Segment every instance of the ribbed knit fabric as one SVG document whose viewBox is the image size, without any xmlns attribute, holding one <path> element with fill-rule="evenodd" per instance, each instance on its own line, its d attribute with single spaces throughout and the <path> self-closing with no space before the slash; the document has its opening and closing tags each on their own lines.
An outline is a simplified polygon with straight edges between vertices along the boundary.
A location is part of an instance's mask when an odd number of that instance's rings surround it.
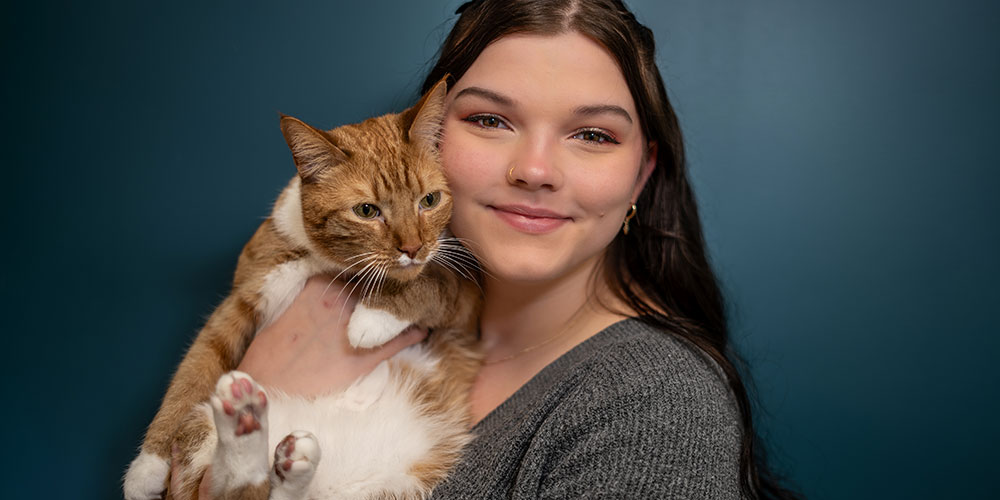
<svg viewBox="0 0 1000 500">
<path fill-rule="evenodd" d="M 576 499 L 585 498 L 728 499 L 739 498 L 738 467 L 741 431 L 736 406 L 716 365 L 682 341 L 636 320 L 624 320 L 593 336 L 544 369 L 473 428 L 477 437 L 467 448 L 463 458 L 445 482 L 436 488 L 431 499 Z"/>
</svg>

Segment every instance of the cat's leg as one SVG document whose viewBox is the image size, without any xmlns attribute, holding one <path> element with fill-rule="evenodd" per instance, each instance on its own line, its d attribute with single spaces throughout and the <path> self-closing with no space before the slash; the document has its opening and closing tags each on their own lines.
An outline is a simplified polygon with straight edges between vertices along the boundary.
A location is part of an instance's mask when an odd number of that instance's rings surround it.
<svg viewBox="0 0 1000 500">
<path fill-rule="evenodd" d="M 353 347 L 368 348 L 380 346 L 398 335 L 413 322 L 401 319 L 386 310 L 369 308 L 358 302 L 348 323 L 348 339 Z"/>
<path fill-rule="evenodd" d="M 144 452 L 132 461 L 129 466 L 123 482 L 123 492 L 126 500 L 152 500 L 161 498 L 166 486 L 165 482 L 169 473 L 170 465 L 167 459 L 151 453 Z"/>
<path fill-rule="evenodd" d="M 131 463 L 124 479 L 123 489 L 125 500 L 150 500 L 160 498 L 166 488 L 170 467 L 171 446 L 174 441 L 177 430 L 182 421 L 196 405 L 204 401 L 213 390 L 213 385 L 219 376 L 235 366 L 254 331 L 253 309 L 246 307 L 246 302 L 232 294 L 215 310 L 181 362 L 171 382 L 160 408 L 146 432 L 140 455 Z"/>
<path fill-rule="evenodd" d="M 206 470 L 211 462 L 217 442 L 217 435 L 214 423 L 213 408 L 206 402 L 197 406 L 182 423 L 178 430 L 173 449 L 168 493 L 164 500 L 197 500 L 198 490 L 203 480 Z"/>
<path fill-rule="evenodd" d="M 277 446 L 274 456 L 274 464 L 271 474 L 271 491 L 269 500 L 299 500 L 304 499 L 321 457 L 321 451 L 315 436 L 305 431 L 295 431 L 283 439 Z"/>
<path fill-rule="evenodd" d="M 238 371 L 232 371 L 222 376 L 217 383 L 216 390 L 210 399 L 218 436 L 218 440 L 211 466 L 211 489 L 214 498 L 238 498 L 263 500 L 267 498 L 269 464 L 268 460 L 267 399 L 266 393 L 253 380 L 250 376 Z"/>
</svg>

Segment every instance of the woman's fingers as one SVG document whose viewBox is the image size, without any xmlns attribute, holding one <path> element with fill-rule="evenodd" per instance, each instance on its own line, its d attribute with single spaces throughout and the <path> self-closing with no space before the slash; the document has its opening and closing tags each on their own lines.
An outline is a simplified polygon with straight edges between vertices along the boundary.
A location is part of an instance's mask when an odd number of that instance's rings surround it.
<svg viewBox="0 0 1000 500">
<path fill-rule="evenodd" d="M 410 328 L 380 347 L 369 349 L 356 349 L 351 346 L 347 334 L 347 326 L 356 303 L 351 297 L 351 290 L 328 276 L 310 278 L 302 291 L 282 314 L 255 336 L 239 365 L 238 369 L 251 375 L 262 385 L 279 389 L 289 394 L 310 395 L 326 394 L 345 388 L 361 376 L 371 372 L 380 362 L 391 357 L 403 349 L 420 341 L 427 336 L 426 329 Z"/>
<path fill-rule="evenodd" d="M 413 325 L 385 344 L 375 350 L 380 361 L 391 358 L 402 350 L 408 347 L 416 344 L 426 339 L 428 333 L 427 329 Z"/>
<path fill-rule="evenodd" d="M 198 500 L 212 500 L 211 493 L 211 466 L 207 466 L 205 473 L 199 486 L 198 495 Z"/>
<path fill-rule="evenodd" d="M 169 490 L 172 495 L 176 495 L 181 489 L 180 473 L 178 469 L 178 465 L 182 459 L 179 448 L 175 443 L 172 448 L 172 455 L 169 484 Z M 211 500 L 211 481 L 210 476 L 211 470 L 211 466 L 207 466 L 206 470 L 199 485 L 198 500 Z"/>
</svg>

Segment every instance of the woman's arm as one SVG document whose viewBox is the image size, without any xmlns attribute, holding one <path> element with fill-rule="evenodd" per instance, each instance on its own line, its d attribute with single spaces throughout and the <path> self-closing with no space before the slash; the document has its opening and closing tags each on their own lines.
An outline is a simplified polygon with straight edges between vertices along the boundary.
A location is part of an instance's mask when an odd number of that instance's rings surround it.
<svg viewBox="0 0 1000 500">
<path fill-rule="evenodd" d="M 378 363 L 394 355 L 404 348 L 417 343 L 426 336 L 426 332 L 413 327 L 379 348 L 369 349 L 354 349 L 348 342 L 346 328 L 355 304 L 339 282 L 331 282 L 328 277 L 314 277 L 309 280 L 302 291 L 287 310 L 272 323 L 257 334 L 237 369 L 249 374 L 261 385 L 280 389 L 286 393 L 313 396 L 344 389 L 359 377 L 372 371 Z"/>
<path fill-rule="evenodd" d="M 318 276 L 308 280 L 304 288 L 285 312 L 270 325 L 258 332 L 237 369 L 250 375 L 263 386 L 278 389 L 290 394 L 313 396 L 342 390 L 355 380 L 373 370 L 375 366 L 407 347 L 423 340 L 428 332 L 414 327 L 378 348 L 370 349 L 354 349 L 348 342 L 346 328 L 355 304 L 339 282 L 331 282 L 330 277 Z M 209 469 L 202 481 L 198 497 L 203 500 L 210 500 L 209 484 Z M 178 478 L 172 471 L 171 491 L 179 491 Z"/>
<path fill-rule="evenodd" d="M 534 498 L 641 498 L 738 499 L 741 427 L 736 404 L 720 374 L 710 362 L 691 348 L 665 338 L 655 342 L 624 344 L 578 375 L 576 387 L 565 395 L 541 426 L 531 446 L 541 451 L 535 465 L 538 491 Z"/>
</svg>

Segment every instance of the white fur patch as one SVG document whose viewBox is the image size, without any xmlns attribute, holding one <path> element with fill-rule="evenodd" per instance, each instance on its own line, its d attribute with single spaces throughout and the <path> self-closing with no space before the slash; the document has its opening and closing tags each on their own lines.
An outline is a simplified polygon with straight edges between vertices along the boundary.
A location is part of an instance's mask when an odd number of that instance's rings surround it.
<svg viewBox="0 0 1000 500">
<path fill-rule="evenodd" d="M 123 492 L 126 500 L 148 500 L 159 499 L 164 489 L 165 483 L 170 470 L 170 466 L 167 460 L 151 453 L 143 452 L 131 462 L 124 479 Z"/>
<path fill-rule="evenodd" d="M 405 350 L 342 393 L 318 397 L 313 400 L 285 395 L 271 389 L 270 421 L 272 448 L 285 435 L 297 429 L 306 429 L 315 435 L 324 454 L 309 488 L 309 498 L 363 499 L 375 491 L 415 491 L 418 487 L 418 481 L 409 474 L 411 467 L 425 458 L 440 436 L 456 432 L 456 423 L 443 421 L 436 416 L 421 413 L 413 400 L 413 379 L 401 379 L 392 367 L 404 352 L 404 362 L 418 373 L 430 372 L 439 360 L 422 345 L 415 345 Z"/>
<path fill-rule="evenodd" d="M 389 377 L 390 373 L 387 361 L 383 361 L 370 373 L 354 382 L 349 388 L 345 390 L 341 397 L 341 404 L 347 409 L 354 411 L 362 411 L 368 408 L 378 400 L 381 396 L 389 382 Z"/>
<path fill-rule="evenodd" d="M 348 325 L 348 337 L 352 347 L 369 348 L 379 346 L 385 343 L 400 334 L 412 322 L 402 320 L 387 311 L 369 308 L 359 303 L 355 308 Z"/>
<path fill-rule="evenodd" d="M 318 271 L 318 267 L 310 258 L 304 258 L 297 260 L 289 261 L 279 265 L 270 271 L 264 278 L 264 284 L 260 291 L 262 301 L 258 307 L 263 319 L 260 328 L 263 328 L 284 312 L 303 288 L 307 280 Z"/>
<path fill-rule="evenodd" d="M 218 496 L 226 490 L 263 483 L 269 478 L 268 417 L 266 398 L 258 395 L 263 389 L 258 386 L 249 375 L 236 371 L 232 371 L 221 376 L 210 402 L 213 409 L 213 418 L 217 431 L 217 447 L 212 462 L 212 489 L 214 496 Z M 252 411 L 261 425 L 261 429 L 240 435 L 236 433 L 241 411 Z M 247 393 L 242 392 L 237 396 L 233 387 L 237 380 L 248 380 L 252 389 Z M 224 403 L 229 404 L 234 413 L 228 415 L 223 407 Z"/>
<path fill-rule="evenodd" d="M 268 389 L 268 453 L 257 454 L 271 459 L 280 442 L 286 435 L 302 430 L 311 431 L 322 454 L 306 496 L 295 495 L 283 498 L 296 499 L 306 498 L 367 499 L 375 492 L 413 492 L 419 490 L 419 481 L 409 474 L 412 467 L 426 458 L 431 449 L 444 436 L 461 432 L 461 426 L 446 416 L 423 413 L 413 398 L 415 385 L 420 377 L 435 370 L 440 360 L 424 345 L 418 344 L 405 349 L 343 392 L 312 398 L 289 396 L 275 389 Z M 196 453 L 193 462 L 196 467 L 209 463 L 217 445 L 214 437 L 206 441 Z M 198 408 L 214 427 L 212 411 L 207 403 Z M 414 376 L 403 378 L 399 376 L 398 365 L 408 366 Z M 272 490 L 272 500 L 279 500 L 288 492 Z"/>
<path fill-rule="evenodd" d="M 296 245 L 312 250 L 311 243 L 306 233 L 302 214 L 301 197 L 301 182 L 299 177 L 295 176 L 279 197 L 271 214 L 277 231 Z"/>
<path fill-rule="evenodd" d="M 397 259 L 397 263 L 403 268 L 416 265 L 422 265 L 426 263 L 433 255 L 432 251 L 427 257 L 423 259 L 415 258 L 411 258 L 407 255 L 404 254 L 399 256 Z"/>
<path fill-rule="evenodd" d="M 308 431 L 295 431 L 281 441 L 275 452 L 275 465 L 272 469 L 271 478 L 271 488 L 268 500 L 304 500 L 309 486 L 322 457 L 317 438 Z M 290 462 L 289 467 L 284 466 Z"/>
<path fill-rule="evenodd" d="M 217 432 L 210 432 L 208 437 L 192 455 L 191 460 L 191 466 L 187 470 L 190 472 L 201 470 L 211 464 L 217 444 L 218 439 Z M 202 403 L 197 406 L 195 411 L 202 414 L 204 419 L 214 425 L 214 418 L 213 411 L 209 403 Z"/>
</svg>

